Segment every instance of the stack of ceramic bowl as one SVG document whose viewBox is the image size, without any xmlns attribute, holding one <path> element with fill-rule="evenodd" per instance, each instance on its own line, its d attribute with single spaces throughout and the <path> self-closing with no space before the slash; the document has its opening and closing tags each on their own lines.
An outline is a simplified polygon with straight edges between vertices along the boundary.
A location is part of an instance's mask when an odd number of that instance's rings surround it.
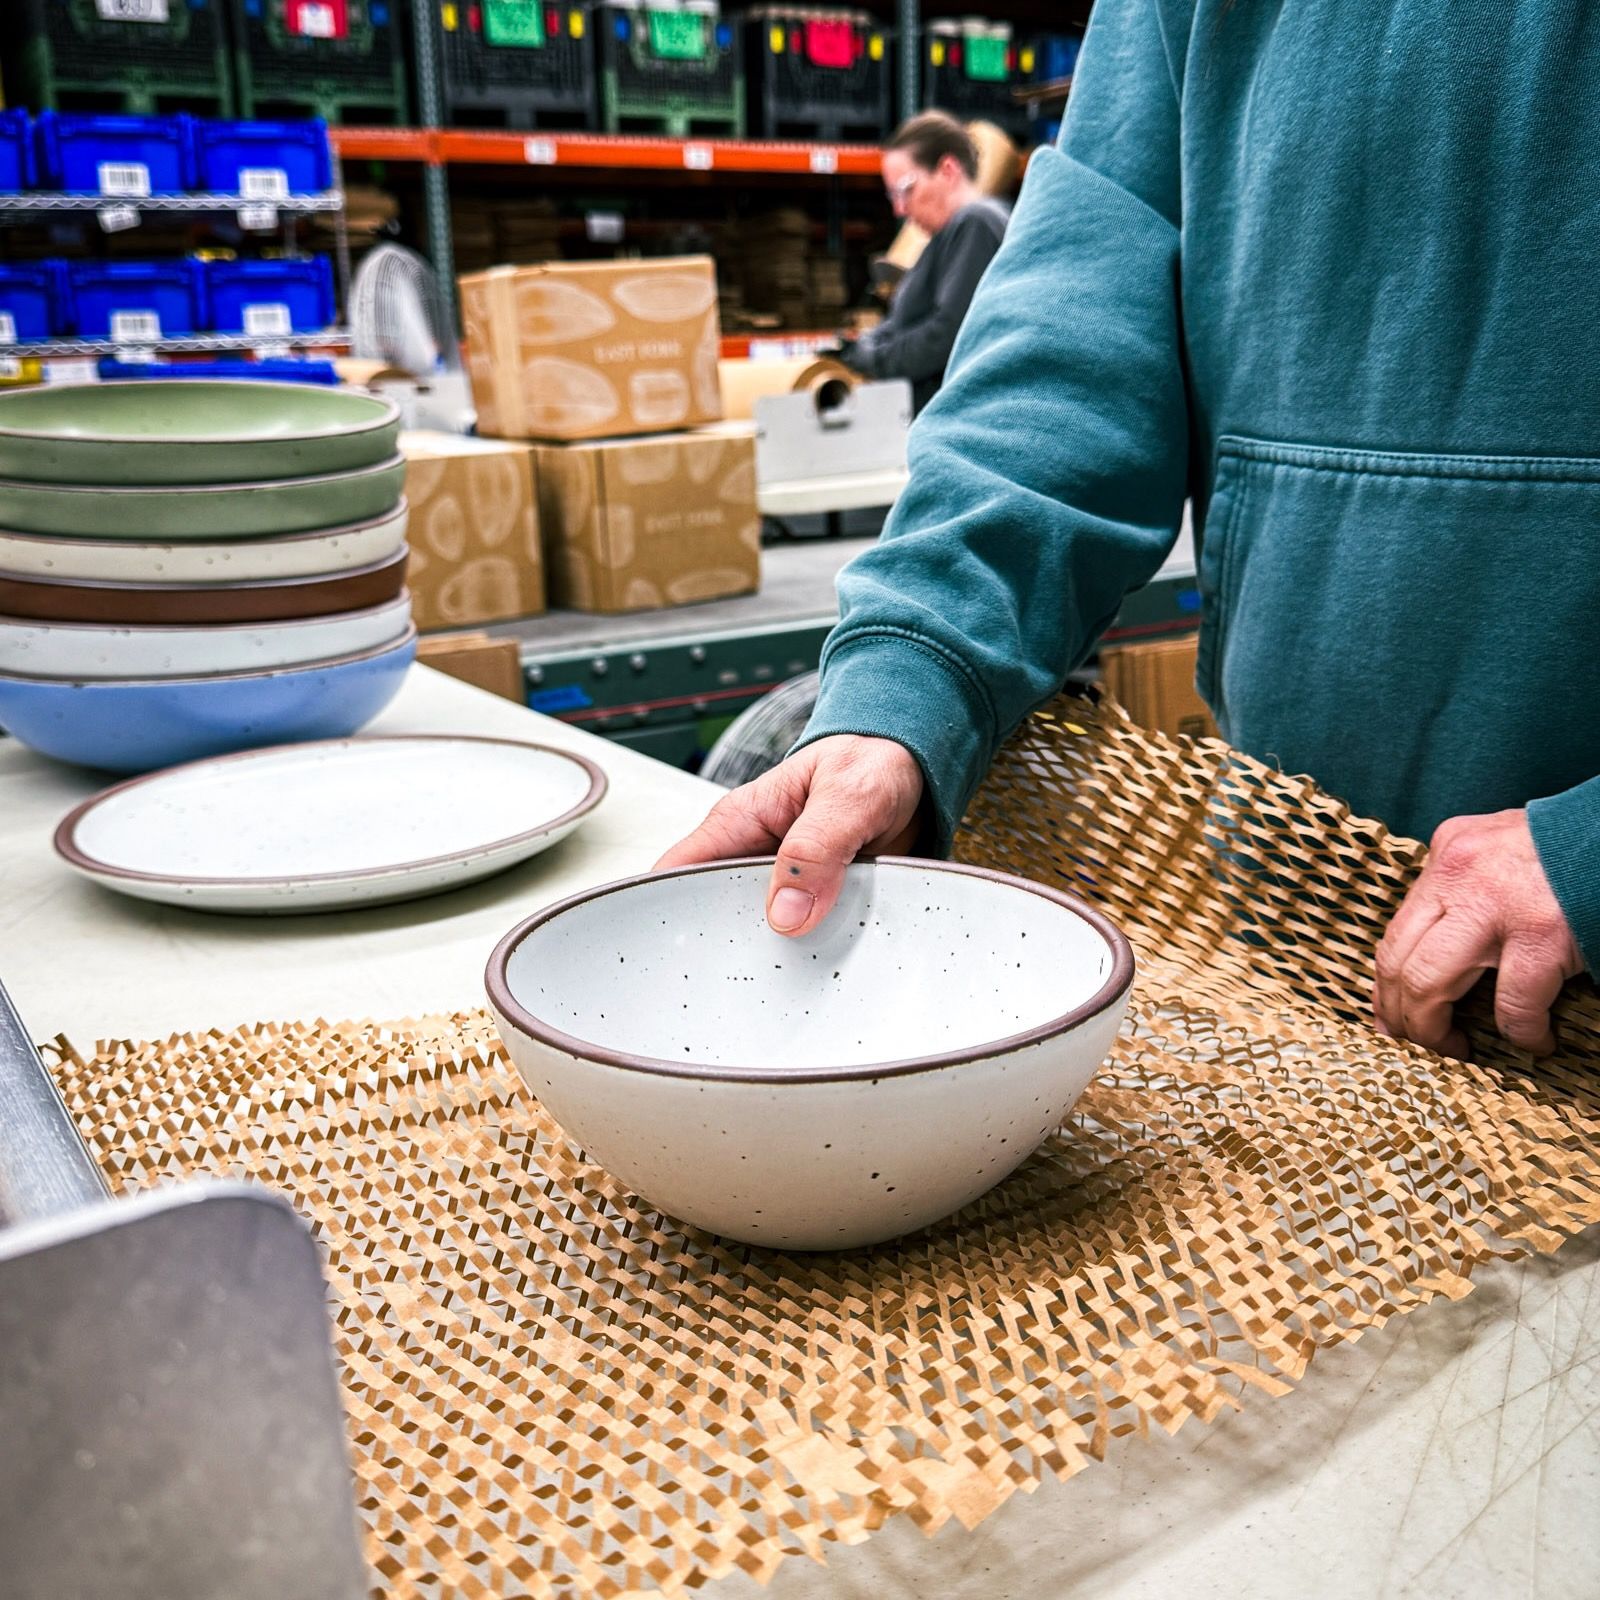
<svg viewBox="0 0 1600 1600">
<path fill-rule="evenodd" d="M 0 395 L 0 727 L 39 751 L 79 764 L 136 772 L 237 749 L 350 734 L 377 714 L 396 693 L 416 650 L 405 570 L 404 463 L 395 448 L 400 418 L 393 404 L 357 392 L 284 383 L 184 381 L 20 390 Z"/>
</svg>

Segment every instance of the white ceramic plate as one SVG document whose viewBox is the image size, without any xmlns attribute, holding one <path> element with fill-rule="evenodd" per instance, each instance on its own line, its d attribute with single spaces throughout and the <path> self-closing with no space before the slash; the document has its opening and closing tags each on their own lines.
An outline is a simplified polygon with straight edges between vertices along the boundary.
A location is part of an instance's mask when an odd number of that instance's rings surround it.
<svg viewBox="0 0 1600 1600">
<path fill-rule="evenodd" d="M 372 521 L 294 535 L 167 543 L 51 536 L 0 530 L 0 571 L 15 576 L 89 581 L 175 584 L 252 582 L 283 578 L 329 576 L 393 557 L 404 543 L 408 517 L 408 504 L 403 498 L 396 510 Z"/>
<path fill-rule="evenodd" d="M 291 913 L 412 898 L 483 878 L 547 848 L 570 833 L 603 798 L 608 780 L 585 758 L 536 744 L 467 736 L 421 735 L 346 739 L 271 748 L 196 762 L 114 786 L 71 812 L 56 829 L 56 851 L 76 870 L 110 888 L 140 898 L 216 911 Z"/>
<path fill-rule="evenodd" d="M 96 681 L 188 677 L 278 669 L 364 652 L 398 639 L 412 623 L 409 591 L 394 600 L 359 610 L 285 622 L 187 626 L 145 626 L 110 624 L 47 623 L 0 617 L 0 673 L 78 681 Z"/>
</svg>

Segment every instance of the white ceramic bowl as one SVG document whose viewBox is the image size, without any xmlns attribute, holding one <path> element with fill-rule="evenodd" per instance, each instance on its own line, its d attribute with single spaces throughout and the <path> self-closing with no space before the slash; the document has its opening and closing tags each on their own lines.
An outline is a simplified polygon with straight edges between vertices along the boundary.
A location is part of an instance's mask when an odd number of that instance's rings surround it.
<svg viewBox="0 0 1600 1600">
<path fill-rule="evenodd" d="M 771 860 L 720 863 L 605 885 L 537 913 L 508 933 L 491 956 L 485 982 L 503 1041 L 525 1081 L 574 1142 L 636 1194 L 674 1217 L 736 1240 L 788 1249 L 841 1249 L 883 1241 L 943 1219 L 1002 1180 L 1060 1125 L 1115 1039 L 1133 975 L 1128 942 L 1106 918 L 1070 897 L 1024 880 L 946 863 L 886 858 L 852 867 L 838 906 L 817 932 L 797 942 L 772 933 L 763 913 Z"/>
<path fill-rule="evenodd" d="M 278 669 L 361 653 L 398 640 L 411 623 L 410 594 L 404 590 L 397 599 L 360 610 L 285 622 L 180 627 L 50 623 L 0 617 L 0 673 L 78 681 L 174 678 Z"/>
<path fill-rule="evenodd" d="M 0 572 L 19 577 L 106 582 L 185 584 L 249 582 L 334 575 L 391 558 L 404 545 L 409 505 L 403 498 L 393 512 L 369 521 L 298 534 L 240 539 L 173 542 L 78 538 L 0 530 Z"/>
</svg>

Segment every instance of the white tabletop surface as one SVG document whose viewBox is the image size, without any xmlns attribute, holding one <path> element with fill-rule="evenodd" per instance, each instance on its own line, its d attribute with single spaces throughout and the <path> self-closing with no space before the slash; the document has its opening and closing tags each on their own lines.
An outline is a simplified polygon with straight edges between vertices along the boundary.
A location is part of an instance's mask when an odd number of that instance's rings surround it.
<svg viewBox="0 0 1600 1600">
<path fill-rule="evenodd" d="M 1256 1395 L 1215 1423 L 1115 1445 L 1111 1459 L 1067 1482 L 1016 1496 L 973 1532 L 952 1523 L 929 1539 L 898 1517 L 860 1546 L 833 1550 L 826 1569 L 793 1557 L 764 1590 L 741 1576 L 704 1588 L 708 1600 L 1140 1600 L 1146 1597 L 1436 1597 L 1453 1600 L 1600 1596 L 1600 1230 L 1544 1259 L 1480 1269 L 1476 1291 L 1457 1304 L 1441 1300 L 1318 1358 L 1295 1391 L 1277 1401 Z M 97 786 L 95 779 L 0 742 L 0 973 L 35 1037 L 148 1036 L 261 1019 L 400 1015 L 479 1004 L 483 963 L 498 935 L 529 910 L 582 886 L 648 868 L 660 850 L 695 823 L 719 791 L 698 780 L 420 668 L 372 732 L 469 732 L 539 739 L 589 753 L 613 781 L 606 804 L 563 845 L 493 880 L 431 899 L 348 914 L 262 919 L 213 916 L 134 902 L 79 880 L 55 860 L 48 841 L 56 819 Z"/>
</svg>

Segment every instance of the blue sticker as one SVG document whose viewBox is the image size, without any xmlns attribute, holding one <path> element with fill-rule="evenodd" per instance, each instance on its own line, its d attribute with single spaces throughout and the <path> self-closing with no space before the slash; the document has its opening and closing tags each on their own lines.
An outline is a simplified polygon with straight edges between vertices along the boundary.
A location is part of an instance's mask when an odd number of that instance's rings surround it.
<svg viewBox="0 0 1600 1600">
<path fill-rule="evenodd" d="M 1202 605 L 1202 599 L 1200 591 L 1197 587 L 1179 589 L 1176 594 L 1176 603 L 1179 610 L 1188 613 L 1200 612 Z"/>
<path fill-rule="evenodd" d="M 614 24 L 616 37 L 620 42 L 627 43 L 630 35 L 630 27 L 627 19 L 619 17 Z"/>
<path fill-rule="evenodd" d="M 387 27 L 389 23 L 389 10 L 387 4 L 375 3 L 370 6 L 369 15 L 371 24 L 375 27 Z"/>
<path fill-rule="evenodd" d="M 716 31 L 716 40 L 719 48 L 726 49 L 731 46 L 732 38 L 731 28 L 726 25 L 720 25 Z"/>
<path fill-rule="evenodd" d="M 562 712 L 587 709 L 593 706 L 594 700 L 580 684 L 533 691 L 528 697 L 528 704 L 531 709 L 547 715 L 556 715 Z"/>
</svg>

